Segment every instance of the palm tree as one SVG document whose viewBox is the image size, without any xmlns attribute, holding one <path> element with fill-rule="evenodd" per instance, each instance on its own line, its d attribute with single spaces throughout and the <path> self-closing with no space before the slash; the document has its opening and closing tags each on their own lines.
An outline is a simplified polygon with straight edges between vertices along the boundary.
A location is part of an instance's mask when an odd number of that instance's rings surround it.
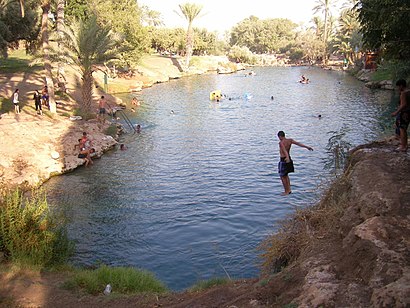
<svg viewBox="0 0 410 308">
<path fill-rule="evenodd" d="M 157 11 L 151 10 L 150 10 L 148 6 L 142 6 L 143 16 L 143 20 L 150 26 L 154 27 L 163 26 L 164 24 L 161 17 L 161 13 Z"/>
<path fill-rule="evenodd" d="M 330 12 L 332 7 L 334 7 L 335 3 L 339 0 L 316 0 L 316 5 L 313 9 L 314 13 L 322 12 L 324 15 L 324 33 L 323 37 L 324 45 L 323 55 L 323 59 L 325 66 L 327 63 L 327 52 L 328 32 L 328 28 L 329 24 L 328 23 L 330 16 L 331 12 Z"/>
<path fill-rule="evenodd" d="M 64 32 L 63 38 L 60 42 L 65 60 L 71 64 L 75 65 L 80 69 L 82 76 L 82 97 L 81 108 L 85 114 L 89 114 L 91 110 L 92 100 L 92 90 L 94 81 L 93 77 L 93 73 L 96 69 L 96 65 L 109 60 L 117 58 L 121 51 L 119 47 L 121 43 L 112 33 L 109 27 L 99 25 L 95 16 L 92 16 L 86 20 L 73 22 Z"/>
<path fill-rule="evenodd" d="M 46 80 L 46 84 L 48 88 L 49 98 L 49 108 L 52 113 L 56 113 L 56 108 L 54 88 L 54 84 L 52 76 L 52 67 L 50 57 L 49 33 L 48 28 L 48 17 L 51 6 L 50 0 L 43 0 L 41 4 L 42 14 L 41 28 L 41 32 L 43 55 L 44 65 Z"/>
<path fill-rule="evenodd" d="M 187 36 L 186 43 L 186 54 L 185 67 L 188 71 L 191 56 L 192 56 L 194 46 L 194 33 L 192 25 L 195 18 L 199 17 L 198 16 L 201 12 L 203 7 L 200 5 L 192 3 L 187 3 L 183 4 L 180 4 L 179 7 L 182 14 L 182 16 L 176 10 L 176 13 L 182 17 L 183 16 L 188 22 Z"/>
<path fill-rule="evenodd" d="M 58 47 L 60 47 L 60 42 L 62 41 L 63 37 L 64 30 L 65 24 L 65 18 L 64 14 L 65 10 L 65 0 L 57 0 L 57 12 L 56 25 L 56 29 L 58 40 Z M 57 78 L 59 82 L 61 78 L 65 80 L 63 72 L 63 66 L 61 61 L 58 61 Z M 61 50 L 60 48 L 57 49 Z"/>
</svg>

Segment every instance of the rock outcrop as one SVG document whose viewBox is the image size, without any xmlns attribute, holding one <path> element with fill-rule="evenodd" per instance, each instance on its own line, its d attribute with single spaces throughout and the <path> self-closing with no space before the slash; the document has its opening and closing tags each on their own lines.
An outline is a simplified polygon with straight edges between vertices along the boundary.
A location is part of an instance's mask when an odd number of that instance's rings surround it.
<svg viewBox="0 0 410 308">
<path fill-rule="evenodd" d="M 342 202 L 335 203 L 327 196 L 319 208 L 313 208 L 308 215 L 314 216 L 320 211 L 325 211 L 334 206 L 339 213 L 336 220 L 326 232 L 316 233 L 314 225 L 307 215 L 303 216 L 310 235 L 309 244 L 305 247 L 296 261 L 289 267 L 272 279 L 270 286 L 274 291 L 286 276 L 296 277 L 287 283 L 284 293 L 279 294 L 275 291 L 260 302 L 274 302 L 273 295 L 278 304 L 290 304 L 301 307 L 410 307 L 410 155 L 394 151 L 396 146 L 390 142 L 379 142 L 359 147 L 352 152 L 349 164 L 342 179 L 343 185 L 336 183 L 330 189 L 336 191 L 334 199 L 343 197 Z M 320 217 L 326 219 L 325 215 Z"/>
<path fill-rule="evenodd" d="M 0 188 L 11 188 L 18 187 L 27 188 L 39 185 L 54 175 L 60 174 L 71 171 L 84 164 L 83 159 L 78 158 L 79 149 L 75 147 L 84 132 L 88 134 L 96 151 L 95 157 L 99 157 L 104 152 L 115 146 L 118 142 L 112 137 L 104 134 L 104 129 L 99 129 L 96 120 L 86 121 L 71 121 L 67 118 L 61 117 L 49 118 L 45 116 L 35 116 L 23 113 L 18 115 L 10 114 L 2 114 L 0 136 L 1 141 L 0 154 Z"/>
</svg>

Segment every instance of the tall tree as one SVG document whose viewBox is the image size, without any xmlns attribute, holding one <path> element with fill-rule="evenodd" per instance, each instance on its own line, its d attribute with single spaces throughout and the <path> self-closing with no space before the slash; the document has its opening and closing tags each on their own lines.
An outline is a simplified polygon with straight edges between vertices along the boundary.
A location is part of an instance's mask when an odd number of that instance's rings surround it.
<svg viewBox="0 0 410 308">
<path fill-rule="evenodd" d="M 99 23 L 110 25 L 113 32 L 121 34 L 124 38 L 123 44 L 124 44 L 127 50 L 119 58 L 128 65 L 126 66 L 132 66 L 138 62 L 144 52 L 148 51 L 149 45 L 150 43 L 146 28 L 142 26 L 143 12 L 136 0 L 94 0 L 95 2 L 92 8 L 94 12 L 93 13 L 97 15 Z"/>
<path fill-rule="evenodd" d="M 157 11 L 152 10 L 147 6 L 142 6 L 143 16 L 143 21 L 149 26 L 156 27 L 161 26 L 165 25 L 164 24 L 161 17 L 161 13 Z"/>
<path fill-rule="evenodd" d="M 50 10 L 51 4 L 50 0 L 44 0 L 41 4 L 42 13 L 41 30 L 42 45 L 44 65 L 45 72 L 46 84 L 48 89 L 49 97 L 49 108 L 52 113 L 56 113 L 55 93 L 54 88 L 54 84 L 52 76 L 52 67 L 50 57 L 49 30 L 48 32 L 48 17 Z"/>
<path fill-rule="evenodd" d="M 65 0 L 57 0 L 57 15 L 56 28 L 58 40 L 58 45 L 60 48 L 60 42 L 62 41 L 64 32 L 65 22 Z M 61 61 L 58 61 L 58 67 L 57 71 L 59 82 L 60 78 L 64 79 L 63 66 Z M 60 51 L 62 49 L 58 48 L 59 52 Z"/>
<path fill-rule="evenodd" d="M 409 0 L 360 0 L 356 7 L 358 11 L 361 25 L 361 30 L 365 44 L 370 49 L 379 49 L 384 52 L 386 57 L 390 58 L 406 60 L 410 60 L 410 9 Z"/>
<path fill-rule="evenodd" d="M 76 66 L 80 69 L 82 76 L 82 97 L 81 108 L 86 115 L 91 112 L 93 88 L 94 79 L 93 78 L 93 72 L 97 69 L 97 65 L 109 60 L 117 58 L 122 51 L 120 48 L 122 41 L 113 34 L 108 26 L 103 26 L 99 25 L 95 16 L 91 16 L 89 19 L 74 22 L 66 29 L 61 45 L 64 51 L 63 55 L 67 62 Z"/>
<path fill-rule="evenodd" d="M 323 40 L 324 44 L 323 55 L 323 61 L 326 66 L 327 62 L 327 53 L 328 44 L 329 28 L 329 24 L 331 13 L 331 9 L 334 7 L 335 3 L 339 0 L 316 0 L 316 6 L 312 9 L 315 14 L 320 12 L 324 14 L 324 27 Z"/>
<path fill-rule="evenodd" d="M 186 3 L 184 4 L 180 4 L 179 6 L 180 12 L 176 11 L 177 14 L 181 16 L 182 13 L 182 15 L 188 22 L 187 35 L 186 42 L 185 69 L 188 70 L 189 68 L 190 59 L 192 55 L 194 46 L 194 40 L 193 21 L 199 16 L 201 12 L 203 7 L 200 5 L 192 3 Z"/>
</svg>

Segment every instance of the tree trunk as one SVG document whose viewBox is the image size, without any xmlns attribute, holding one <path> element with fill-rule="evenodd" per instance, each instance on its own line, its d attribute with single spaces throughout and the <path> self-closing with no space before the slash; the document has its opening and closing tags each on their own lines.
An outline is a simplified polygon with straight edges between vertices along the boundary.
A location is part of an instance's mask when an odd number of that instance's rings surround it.
<svg viewBox="0 0 410 308">
<path fill-rule="evenodd" d="M 52 77 L 52 68 L 49 53 L 50 46 L 49 45 L 48 21 L 48 15 L 50 7 L 50 3 L 49 2 L 42 4 L 42 21 L 41 25 L 43 54 L 45 74 L 46 76 L 46 84 L 48 88 L 50 112 L 56 113 L 56 108 L 54 88 L 54 83 Z"/>
<path fill-rule="evenodd" d="M 189 23 L 187 33 L 186 49 L 185 62 L 185 67 L 186 71 L 189 70 L 189 65 L 190 61 L 193 51 L 193 32 L 192 23 Z"/>
<path fill-rule="evenodd" d="M 324 44 L 323 57 L 323 61 L 324 65 L 327 65 L 327 48 L 328 30 L 328 8 L 329 10 L 327 3 L 326 4 L 325 10 L 324 27 Z"/>
<path fill-rule="evenodd" d="M 58 83 L 63 82 L 65 83 L 66 80 L 64 76 L 64 68 L 62 63 L 60 59 L 61 57 L 61 52 L 62 48 L 60 43 L 63 38 L 63 34 L 65 26 L 65 18 L 64 14 L 65 6 L 65 0 L 58 0 L 57 5 L 57 16 L 56 27 L 58 39 L 58 46 L 59 58 L 58 62 L 57 75 Z"/>
<path fill-rule="evenodd" d="M 25 16 L 25 6 L 24 8 L 25 1 L 23 0 L 19 0 L 20 9 L 21 13 L 21 17 L 24 18 Z"/>
<path fill-rule="evenodd" d="M 86 115 L 91 113 L 92 98 L 93 80 L 92 72 L 90 69 L 89 71 L 85 71 L 83 74 L 82 99 L 82 103 L 81 108 L 85 114 Z"/>
</svg>

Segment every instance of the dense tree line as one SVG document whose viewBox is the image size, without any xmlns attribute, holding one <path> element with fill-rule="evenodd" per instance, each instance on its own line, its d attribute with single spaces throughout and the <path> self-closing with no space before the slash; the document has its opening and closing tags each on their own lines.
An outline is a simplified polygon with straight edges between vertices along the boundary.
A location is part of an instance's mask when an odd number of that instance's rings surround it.
<svg viewBox="0 0 410 308">
<path fill-rule="evenodd" d="M 406 60 L 410 60 L 410 0 L 360 0 L 356 6 L 361 26 L 361 30 L 365 44 L 369 49 L 382 51 L 384 55 L 388 58 Z"/>
<path fill-rule="evenodd" d="M 201 17 L 202 6 L 192 3 L 181 4 L 175 12 L 187 21 L 187 28 L 170 29 L 164 27 L 159 13 L 139 4 L 134 0 L 0 0 L 0 49 L 3 57 L 7 56 L 7 49 L 14 46 L 20 41 L 25 41 L 27 52 L 36 52 L 43 57 L 46 74 L 46 82 L 49 86 L 51 102 L 53 102 L 53 77 L 51 73 L 51 59 L 60 63 L 69 62 L 79 66 L 83 74 L 83 106 L 86 112 L 90 108 L 92 76 L 97 64 L 106 64 L 113 60 L 117 65 L 128 68 L 133 67 L 144 54 L 154 52 L 170 55 L 177 54 L 185 57 L 184 68 L 188 71 L 191 55 L 226 54 L 232 61 L 254 63 L 256 59 L 255 54 L 286 54 L 292 61 L 319 62 L 326 63 L 331 54 L 342 56 L 352 63 L 357 62 L 359 53 L 363 48 L 380 51 L 382 55 L 388 59 L 410 59 L 410 18 L 410 0 L 346 0 L 339 16 L 335 15 L 333 9 L 338 0 L 316 0 L 316 5 L 312 12 L 313 17 L 310 26 L 303 27 L 283 18 L 263 19 L 253 16 L 246 18 L 233 27 L 225 39 L 221 39 L 217 33 L 193 27 L 195 20 Z"/>
</svg>

